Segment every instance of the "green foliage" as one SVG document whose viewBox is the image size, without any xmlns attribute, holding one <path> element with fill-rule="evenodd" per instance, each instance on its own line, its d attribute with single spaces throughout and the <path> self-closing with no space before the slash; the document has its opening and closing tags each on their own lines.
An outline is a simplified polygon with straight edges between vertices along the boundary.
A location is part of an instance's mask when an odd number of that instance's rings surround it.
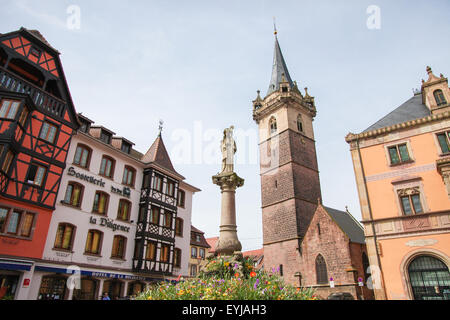
<svg viewBox="0 0 450 320">
<path fill-rule="evenodd" d="M 137 300 L 316 300 L 313 289 L 299 288 L 285 284 L 283 279 L 278 274 L 273 272 L 269 273 L 264 271 L 255 271 L 250 260 L 235 256 L 233 257 L 218 257 L 211 259 L 197 278 L 192 278 L 174 283 L 160 283 L 153 286 L 139 296 Z"/>
</svg>

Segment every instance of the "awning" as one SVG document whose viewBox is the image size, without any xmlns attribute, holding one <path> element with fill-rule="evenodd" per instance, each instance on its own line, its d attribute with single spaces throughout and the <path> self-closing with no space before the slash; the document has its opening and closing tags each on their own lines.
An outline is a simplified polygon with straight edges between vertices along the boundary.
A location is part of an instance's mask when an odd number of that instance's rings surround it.
<svg viewBox="0 0 450 320">
<path fill-rule="evenodd" d="M 0 259 L 0 270 L 23 271 L 30 271 L 33 265 L 33 262 L 29 262 L 20 260 Z"/>
<path fill-rule="evenodd" d="M 103 278 L 111 279 L 128 280 L 135 281 L 158 282 L 166 280 L 164 279 L 147 277 L 136 275 L 113 273 L 97 271 L 87 270 L 80 269 L 79 271 L 82 276 L 87 276 Z M 62 268 L 47 266 L 36 266 L 35 271 L 47 272 L 56 273 L 70 274 L 74 274 L 77 272 L 72 268 Z"/>
</svg>

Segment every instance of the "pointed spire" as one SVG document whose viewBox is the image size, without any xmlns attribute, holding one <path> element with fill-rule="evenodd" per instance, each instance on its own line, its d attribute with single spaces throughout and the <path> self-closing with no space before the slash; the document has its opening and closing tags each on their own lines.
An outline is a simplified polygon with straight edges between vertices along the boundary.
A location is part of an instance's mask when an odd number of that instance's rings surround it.
<svg viewBox="0 0 450 320">
<path fill-rule="evenodd" d="M 290 76 L 279 45 L 276 28 L 275 29 L 274 33 L 275 37 L 275 46 L 274 51 L 273 66 L 271 79 L 269 87 L 267 94 L 268 95 L 280 89 L 280 82 L 287 82 L 290 88 L 294 87 Z"/>
<path fill-rule="evenodd" d="M 161 130 L 156 139 L 141 160 L 145 163 L 154 163 L 172 172 L 177 173 L 174 168 L 172 164 L 168 153 L 161 136 Z"/>
</svg>

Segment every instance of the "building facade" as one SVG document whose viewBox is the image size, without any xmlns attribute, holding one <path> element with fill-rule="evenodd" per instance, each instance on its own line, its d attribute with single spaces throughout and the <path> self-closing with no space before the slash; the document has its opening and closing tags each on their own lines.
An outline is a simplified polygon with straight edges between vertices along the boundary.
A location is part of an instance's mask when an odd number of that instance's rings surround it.
<svg viewBox="0 0 450 320">
<path fill-rule="evenodd" d="M 34 268 L 34 262 L 42 258 L 46 239 L 59 189 L 72 136 L 79 126 L 75 111 L 59 57 L 59 52 L 50 45 L 38 31 L 21 28 L 20 30 L 0 35 L 0 261 L 0 298 L 5 296 L 25 299 L 30 288 L 30 278 Z"/>
<path fill-rule="evenodd" d="M 191 225 L 191 234 L 190 249 L 189 272 L 189 276 L 194 277 L 200 272 L 202 268 L 206 263 L 206 258 L 208 253 L 208 249 L 211 248 L 204 236 L 204 232 L 198 229 Z"/>
<path fill-rule="evenodd" d="M 369 299 L 370 295 L 357 290 L 358 279 L 365 276 L 362 269 L 355 266 L 362 265 L 364 246 L 363 230 L 358 222 L 348 217 L 349 213 L 333 209 L 342 219 L 331 219 L 329 211 L 318 205 L 321 201 L 321 192 L 314 134 L 313 123 L 316 113 L 314 97 L 310 96 L 306 87 L 304 95 L 300 92 L 296 82 L 291 79 L 275 32 L 275 46 L 271 80 L 266 96 L 262 98 L 259 90 L 257 97 L 253 102 L 253 118 L 259 126 L 259 137 L 261 184 L 264 262 L 264 269 L 279 272 L 288 283 L 299 286 L 314 286 L 325 294 L 325 299 L 331 291 L 337 290 L 338 285 L 352 293 L 355 299 Z M 321 240 L 315 238 L 318 223 L 324 228 L 340 232 L 322 235 Z M 349 234 L 359 234 L 360 243 L 353 241 Z M 341 222 L 351 221 L 343 232 Z M 350 253 L 358 249 L 360 254 Z M 318 272 L 324 269 L 328 272 Z M 354 250 L 350 247 L 359 248 Z"/>
<path fill-rule="evenodd" d="M 133 149 L 133 143 L 102 126 L 94 126 L 93 121 L 80 114 L 81 128 L 73 138 L 55 209 L 53 213 L 43 256 L 34 269 L 29 299 L 95 300 L 107 293 L 111 300 L 131 297 L 141 293 L 150 283 L 173 279 L 178 274 L 188 275 L 189 238 L 186 228 L 190 226 L 191 216 L 192 194 L 200 190 L 182 181 L 182 177 L 177 174 L 178 180 L 170 180 L 176 173 L 171 173 L 164 167 L 171 165 L 160 134 L 145 155 Z M 70 278 L 80 279 L 73 288 Z"/>
<path fill-rule="evenodd" d="M 442 74 L 438 77 L 427 67 L 428 78 L 409 100 L 359 134 L 348 133 L 346 140 L 349 144 L 354 168 L 365 234 L 376 299 L 408 299 L 437 300 L 450 299 L 450 276 L 449 272 L 450 258 L 450 145 L 449 141 L 450 125 L 450 93 L 447 79 Z"/>
</svg>

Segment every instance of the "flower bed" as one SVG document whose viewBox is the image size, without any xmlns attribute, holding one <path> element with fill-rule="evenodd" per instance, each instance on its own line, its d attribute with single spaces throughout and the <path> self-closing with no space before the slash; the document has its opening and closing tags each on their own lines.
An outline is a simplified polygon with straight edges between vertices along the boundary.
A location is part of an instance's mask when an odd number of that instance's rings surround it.
<svg viewBox="0 0 450 320">
<path fill-rule="evenodd" d="M 163 283 L 156 284 L 136 298 L 142 300 L 256 300 L 315 300 L 314 291 L 311 289 L 299 288 L 286 284 L 275 270 L 271 272 L 259 271 L 255 271 L 250 260 L 244 259 L 237 257 L 219 257 L 210 260 L 198 277 L 179 281 L 175 284 Z"/>
</svg>

